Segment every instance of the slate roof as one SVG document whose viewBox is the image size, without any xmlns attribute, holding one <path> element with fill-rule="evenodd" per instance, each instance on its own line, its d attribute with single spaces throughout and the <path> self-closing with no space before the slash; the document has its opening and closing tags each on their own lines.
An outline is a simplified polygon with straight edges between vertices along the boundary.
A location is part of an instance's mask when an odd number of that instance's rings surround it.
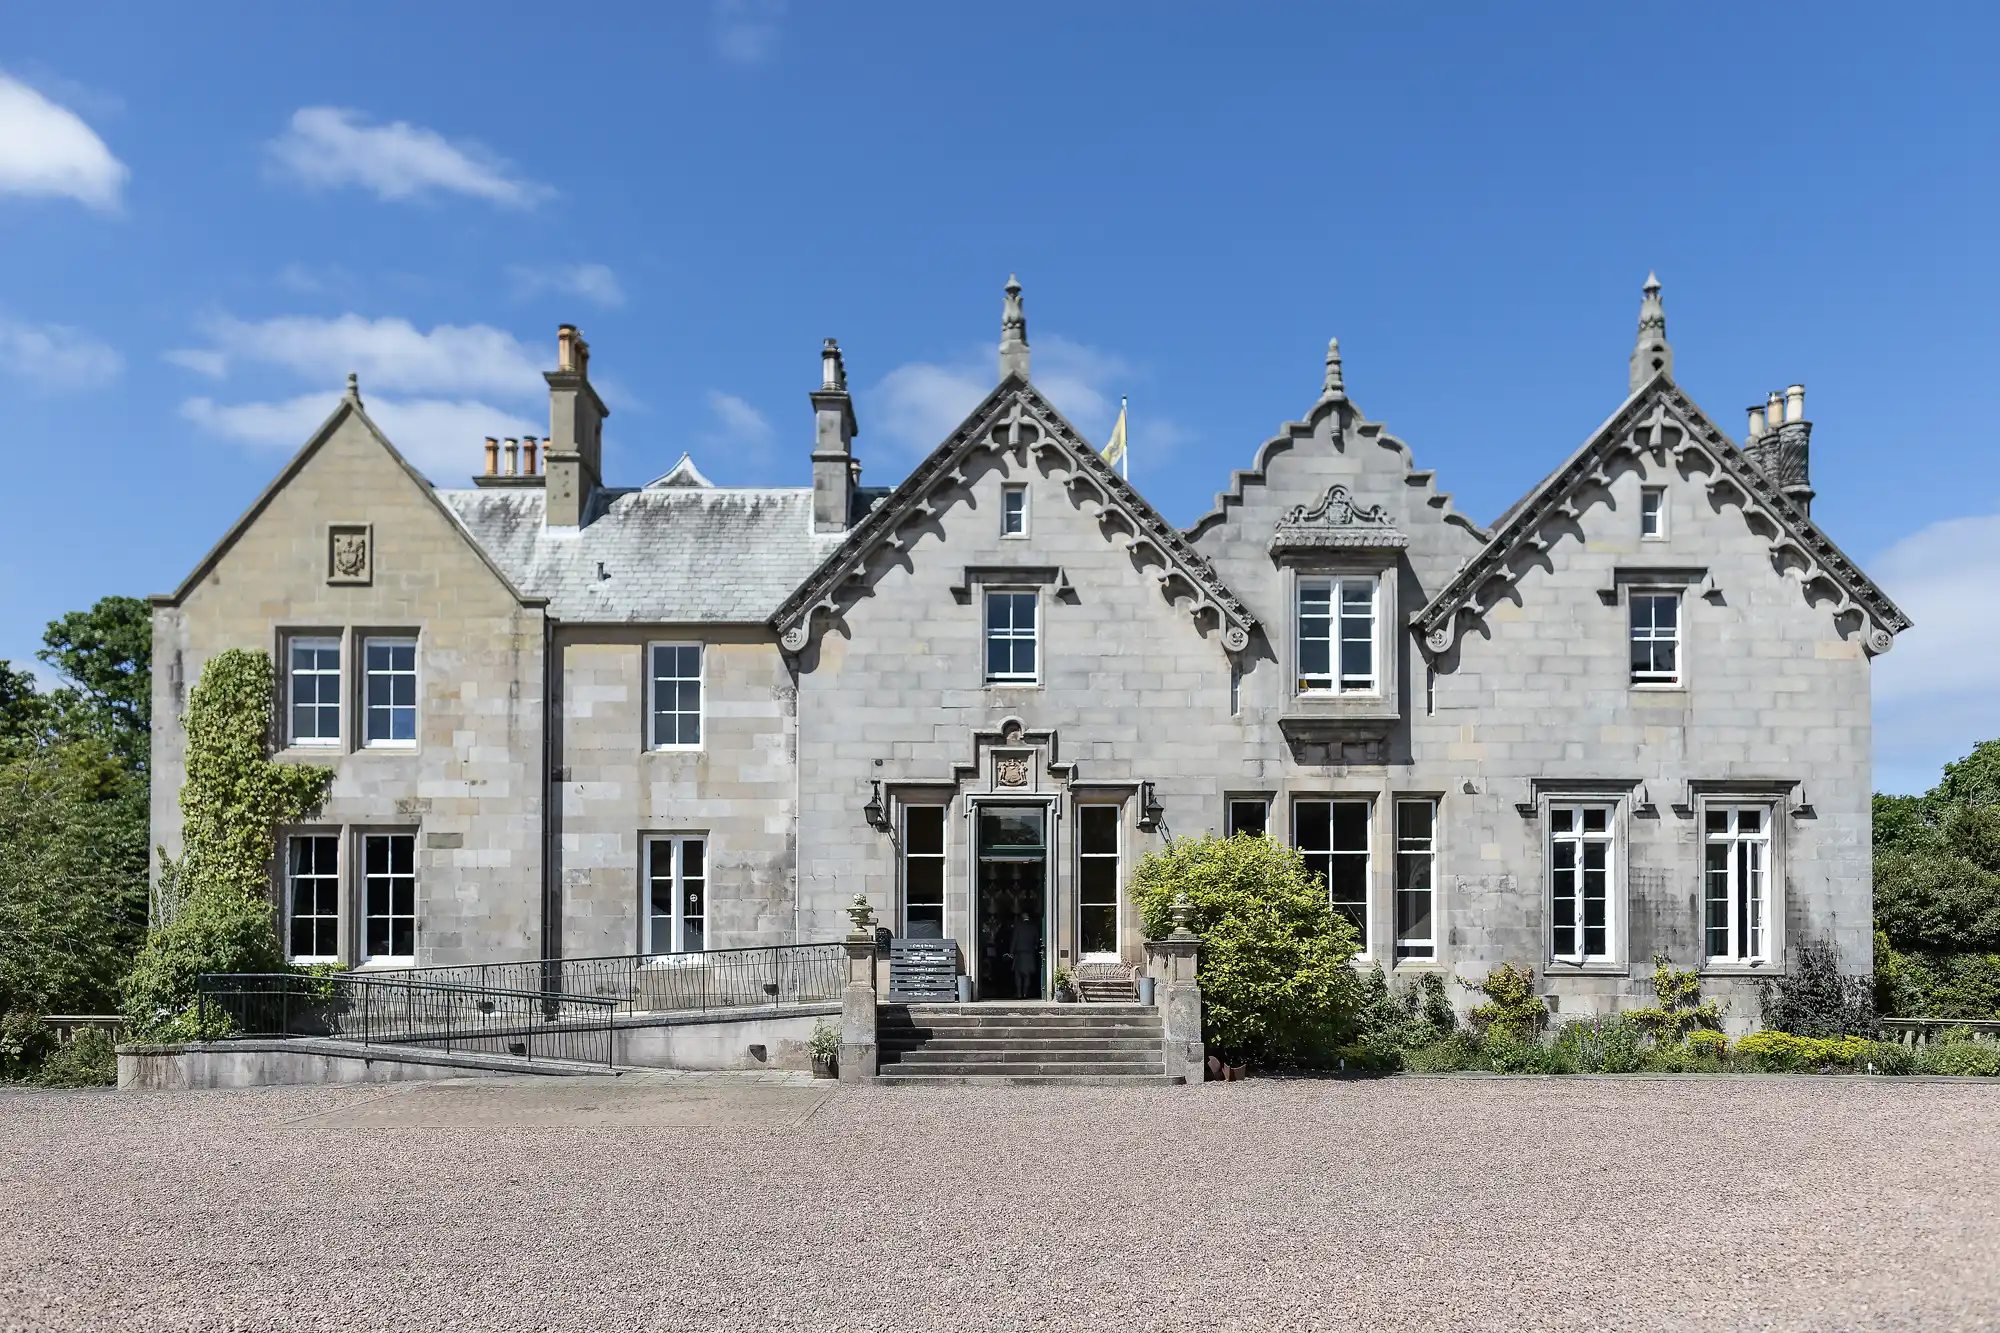
<svg viewBox="0 0 2000 1333">
<path fill-rule="evenodd" d="M 500 569 L 525 593 L 548 597 L 550 615 L 568 622 L 763 623 L 842 541 L 844 533 L 813 534 L 811 488 L 727 488 L 679 485 L 598 492 L 592 519 L 580 529 L 547 529 L 544 491 L 530 487 L 437 491 L 437 497 Z"/>
</svg>

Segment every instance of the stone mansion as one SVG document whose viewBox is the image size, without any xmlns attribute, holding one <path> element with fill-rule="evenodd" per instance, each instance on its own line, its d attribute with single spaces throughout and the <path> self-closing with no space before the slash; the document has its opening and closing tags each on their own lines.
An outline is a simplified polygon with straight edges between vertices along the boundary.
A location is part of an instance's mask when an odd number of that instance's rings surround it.
<svg viewBox="0 0 2000 1333">
<path fill-rule="evenodd" d="M 1394 972 L 1532 964 L 1559 1012 L 1601 1012 L 1647 998 L 1654 953 L 1699 966 L 1741 1024 L 1795 942 L 1828 938 L 1853 970 L 1872 966 L 1870 664 L 1910 622 L 1813 522 L 1803 388 L 1772 394 L 1733 440 L 1677 384 L 1656 280 L 1646 283 L 1626 399 L 1490 526 L 1459 513 L 1410 450 L 1349 398 L 1336 342 L 1304 415 L 1261 444 L 1192 527 L 1167 523 L 1035 387 L 1019 284 L 1007 285 L 996 387 L 894 488 L 863 488 L 843 353 L 827 339 L 811 397 L 810 486 L 718 488 L 688 459 L 643 487 L 611 485 L 599 465 L 607 414 L 576 329 L 560 330 L 546 439 L 491 441 L 471 486 L 434 487 L 372 423 L 357 386 L 155 614 L 154 842 L 177 854 L 186 696 L 210 656 L 231 646 L 266 649 L 279 666 L 278 757 L 333 768 L 331 796 L 311 822 L 282 830 L 271 888 L 295 959 L 369 966 L 666 953 L 838 938 L 857 892 L 897 936 L 951 938 L 979 996 L 1044 995 L 1055 967 L 1142 956 L 1128 879 L 1147 851 L 1204 831 L 1262 833 L 1298 847 L 1375 962 Z"/>
</svg>

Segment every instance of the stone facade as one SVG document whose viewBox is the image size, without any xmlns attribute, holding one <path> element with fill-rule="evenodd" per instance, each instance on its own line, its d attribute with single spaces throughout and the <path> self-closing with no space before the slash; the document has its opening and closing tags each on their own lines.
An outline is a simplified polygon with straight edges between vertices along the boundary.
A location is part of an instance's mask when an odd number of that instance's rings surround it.
<svg viewBox="0 0 2000 1333">
<path fill-rule="evenodd" d="M 1746 454 L 1675 385 L 1657 282 L 1648 282 L 1628 400 L 1585 444 L 1489 530 L 1458 513 L 1409 451 L 1348 398 L 1336 344 L 1312 409 L 1267 442 L 1192 529 L 1169 526 L 1034 389 L 1018 285 L 1009 284 L 999 387 L 893 491 L 860 489 L 844 361 L 829 341 L 813 400 L 812 487 L 741 491 L 710 486 L 688 460 L 649 487 L 615 491 L 596 480 L 602 406 L 587 383 L 588 347 L 568 328 L 551 386 L 561 504 L 533 472 L 483 476 L 473 490 L 431 491 L 370 425 L 355 393 L 180 592 L 157 602 L 156 840 L 174 849 L 182 694 L 208 655 L 232 644 L 282 651 L 296 631 L 345 635 L 344 715 L 359 716 L 372 696 L 353 665 L 362 638 L 401 629 L 420 643 L 420 742 L 384 752 L 352 740 L 295 754 L 339 772 L 322 824 L 349 840 L 392 825 L 420 833 L 416 962 L 653 952 L 698 934 L 706 948 L 840 938 L 857 892 L 895 933 L 949 935 L 982 994 L 1040 991 L 1058 966 L 1142 962 L 1142 936 L 1125 884 L 1141 856 L 1173 836 L 1257 826 L 1317 854 L 1364 936 L 1367 959 L 1399 972 L 1532 964 L 1560 1013 L 1607 1011 L 1645 998 L 1654 953 L 1699 963 L 1740 1026 L 1792 943 L 1825 937 L 1857 971 L 1871 964 L 1869 663 L 1908 622 L 1810 521 L 1802 390 L 1755 415 Z M 341 958 L 364 961 L 364 871 L 343 863 Z M 1001 976 L 998 963 L 1034 908 L 1034 977 Z"/>
</svg>

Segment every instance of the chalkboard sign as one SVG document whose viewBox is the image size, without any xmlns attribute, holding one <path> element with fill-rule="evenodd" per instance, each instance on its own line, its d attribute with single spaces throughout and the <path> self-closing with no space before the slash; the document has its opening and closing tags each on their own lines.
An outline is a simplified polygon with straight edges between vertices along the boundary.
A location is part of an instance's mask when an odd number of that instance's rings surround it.
<svg viewBox="0 0 2000 1333">
<path fill-rule="evenodd" d="M 957 991 L 958 958 L 956 941 L 948 939 L 893 938 L 890 942 L 890 970 L 888 999 L 893 1002 L 951 1001 L 956 999 Z"/>
</svg>

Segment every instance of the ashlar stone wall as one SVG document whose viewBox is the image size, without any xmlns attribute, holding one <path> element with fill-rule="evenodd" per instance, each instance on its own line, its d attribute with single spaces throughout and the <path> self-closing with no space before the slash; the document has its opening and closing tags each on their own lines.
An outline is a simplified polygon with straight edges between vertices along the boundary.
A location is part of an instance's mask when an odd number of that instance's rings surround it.
<svg viewBox="0 0 2000 1333">
<path fill-rule="evenodd" d="M 542 611 L 517 599 L 362 418 L 344 408 L 327 436 L 310 446 L 183 597 L 156 599 L 154 614 L 153 842 L 174 856 L 181 849 L 178 795 L 184 775 L 186 697 L 209 658 L 228 647 L 262 649 L 282 665 L 285 640 L 294 633 L 338 636 L 342 641 L 343 739 L 337 747 L 281 749 L 279 759 L 330 766 L 336 774 L 327 806 L 304 828 L 342 835 L 342 959 L 359 959 L 359 836 L 365 831 L 412 831 L 417 837 L 417 962 L 438 964 L 534 958 L 541 947 Z M 370 633 L 414 634 L 418 638 L 419 738 L 413 748 L 372 750 L 359 744 L 360 641 Z M 330 578 L 333 530 L 363 533 L 369 544 L 365 582 Z"/>
</svg>

